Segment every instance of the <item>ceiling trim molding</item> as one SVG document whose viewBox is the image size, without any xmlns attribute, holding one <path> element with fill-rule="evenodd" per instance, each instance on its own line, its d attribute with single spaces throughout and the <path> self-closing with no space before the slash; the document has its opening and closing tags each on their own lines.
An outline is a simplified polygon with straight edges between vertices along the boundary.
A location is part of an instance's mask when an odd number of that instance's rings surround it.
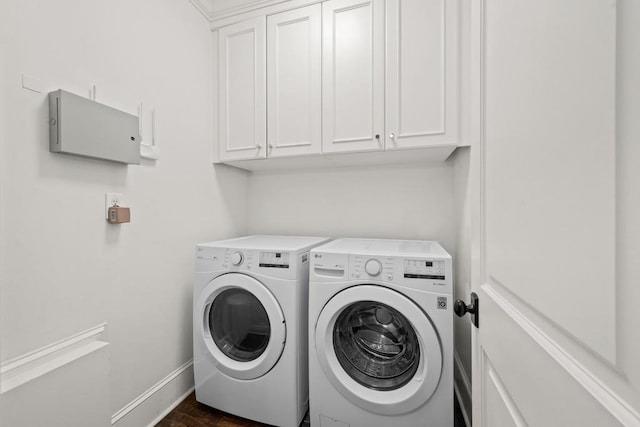
<svg viewBox="0 0 640 427">
<path fill-rule="evenodd" d="M 213 13 L 210 7 L 201 0 L 189 0 L 192 5 L 210 22 L 212 22 L 212 15 Z"/>
<path fill-rule="evenodd" d="M 261 16 L 267 16 L 303 7 L 322 2 L 324 0 L 258 0 L 250 3 L 216 12 L 211 15 L 211 30 L 215 31 L 220 28 L 246 20 Z"/>
<path fill-rule="evenodd" d="M 251 12 L 267 7 L 288 2 L 288 0 L 255 0 L 238 6 L 216 11 L 213 10 L 213 5 L 211 0 L 189 0 L 192 5 L 210 22 L 216 21 Z"/>
<path fill-rule="evenodd" d="M 233 16 L 250 12 L 263 8 L 281 3 L 287 3 L 289 0 L 257 0 L 235 7 L 226 9 L 212 13 L 211 17 L 211 21 L 215 21 Z"/>
</svg>

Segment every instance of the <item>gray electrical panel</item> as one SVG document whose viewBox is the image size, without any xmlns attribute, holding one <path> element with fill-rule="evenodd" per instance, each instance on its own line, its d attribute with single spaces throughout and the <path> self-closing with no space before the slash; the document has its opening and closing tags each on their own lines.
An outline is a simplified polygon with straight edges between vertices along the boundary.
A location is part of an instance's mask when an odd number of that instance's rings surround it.
<svg viewBox="0 0 640 427">
<path fill-rule="evenodd" d="M 61 90 L 49 92 L 50 151 L 129 164 L 140 164 L 140 148 L 139 121 L 138 117 L 74 94 Z"/>
</svg>

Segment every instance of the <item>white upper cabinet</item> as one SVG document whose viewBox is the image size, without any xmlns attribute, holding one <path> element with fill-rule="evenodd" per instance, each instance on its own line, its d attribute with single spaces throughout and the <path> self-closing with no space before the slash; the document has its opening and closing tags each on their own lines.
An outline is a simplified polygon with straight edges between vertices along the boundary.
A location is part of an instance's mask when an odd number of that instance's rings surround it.
<svg viewBox="0 0 640 427">
<path fill-rule="evenodd" d="M 266 104 L 265 17 L 258 17 L 220 29 L 218 39 L 218 54 L 219 127 L 220 161 L 266 158 Z"/>
<path fill-rule="evenodd" d="M 385 142 L 386 150 L 453 143 L 457 143 L 458 117 L 458 47 L 457 2 L 444 0 L 386 0 L 386 23 L 387 27 L 386 42 L 386 131 Z"/>
<path fill-rule="evenodd" d="M 322 118 L 321 83 L 321 4 L 314 5 L 269 16 L 267 20 L 267 49 L 268 149 L 268 157 L 280 157 L 321 153 Z"/>
<path fill-rule="evenodd" d="M 384 150 L 384 0 L 332 0 L 322 3 L 323 46 L 322 89 L 323 117 L 323 152 L 327 153 L 376 150 Z"/>
<path fill-rule="evenodd" d="M 394 163 L 444 160 L 459 143 L 459 22 L 458 0 L 329 0 L 294 9 L 287 1 L 263 10 L 266 15 L 250 18 L 218 29 L 218 84 L 219 100 L 217 116 L 219 121 L 218 160 L 248 169 L 316 166 L 340 164 L 346 159 L 348 164 Z M 253 161 L 272 157 L 267 165 Z M 299 156 L 299 161 L 274 159 Z M 429 148 L 429 150 L 400 150 L 406 148 Z M 361 152 L 357 157 L 341 154 Z"/>
</svg>

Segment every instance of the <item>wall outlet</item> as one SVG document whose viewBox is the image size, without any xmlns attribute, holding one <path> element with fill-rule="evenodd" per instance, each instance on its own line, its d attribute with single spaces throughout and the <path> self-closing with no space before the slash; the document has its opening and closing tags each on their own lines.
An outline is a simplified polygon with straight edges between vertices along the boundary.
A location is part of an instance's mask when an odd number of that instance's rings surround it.
<svg viewBox="0 0 640 427">
<path fill-rule="evenodd" d="M 105 219 L 109 220 L 108 211 L 109 208 L 117 205 L 118 206 L 123 206 L 123 194 L 119 193 L 106 193 L 105 196 Z"/>
</svg>

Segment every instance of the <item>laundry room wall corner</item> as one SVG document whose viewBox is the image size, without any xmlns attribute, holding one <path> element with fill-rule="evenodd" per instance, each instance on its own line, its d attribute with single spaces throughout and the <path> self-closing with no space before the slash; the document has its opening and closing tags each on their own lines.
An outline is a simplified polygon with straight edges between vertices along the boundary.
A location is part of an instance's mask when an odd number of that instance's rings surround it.
<svg viewBox="0 0 640 427">
<path fill-rule="evenodd" d="M 233 168 L 213 166 L 210 161 L 213 130 L 212 40 L 209 25 L 189 2 L 138 0 L 88 3 L 78 0 L 64 0 L 56 2 L 8 0 L 0 5 L 1 58 L 0 91 L 3 104 L 0 151 L 0 358 L 4 373 L 8 363 L 63 342 L 69 342 L 97 325 L 104 325 L 104 347 L 96 348 L 34 380 L 28 381 L 0 395 L 3 421 L 15 427 L 46 424 L 56 426 L 148 425 L 193 387 L 192 362 L 192 298 L 195 244 L 246 234 L 247 173 Z M 135 115 L 141 102 L 143 106 L 143 123 L 148 123 L 151 108 L 155 111 L 155 140 L 162 153 L 158 160 L 143 160 L 141 165 L 124 165 L 49 152 L 48 92 L 60 89 L 88 97 L 92 91 L 97 101 Z M 108 225 L 104 217 L 105 192 L 121 193 L 131 210 L 131 223 Z M 84 393 L 86 405 L 74 409 L 69 400 Z M 33 411 L 35 395 L 48 396 L 46 404 Z M 51 393 L 56 385 L 65 384 L 65 393 Z"/>
<path fill-rule="evenodd" d="M 461 299 L 467 302 L 471 291 L 471 226 L 471 218 L 472 212 L 471 208 L 470 164 L 470 148 L 458 148 L 451 160 L 454 164 L 454 190 L 456 209 L 456 250 L 454 254 L 454 292 L 453 299 Z M 460 318 L 456 316 L 454 320 L 454 352 L 455 356 L 454 375 L 454 387 L 464 416 L 468 425 L 471 418 L 471 322 L 466 318 Z"/>
</svg>

